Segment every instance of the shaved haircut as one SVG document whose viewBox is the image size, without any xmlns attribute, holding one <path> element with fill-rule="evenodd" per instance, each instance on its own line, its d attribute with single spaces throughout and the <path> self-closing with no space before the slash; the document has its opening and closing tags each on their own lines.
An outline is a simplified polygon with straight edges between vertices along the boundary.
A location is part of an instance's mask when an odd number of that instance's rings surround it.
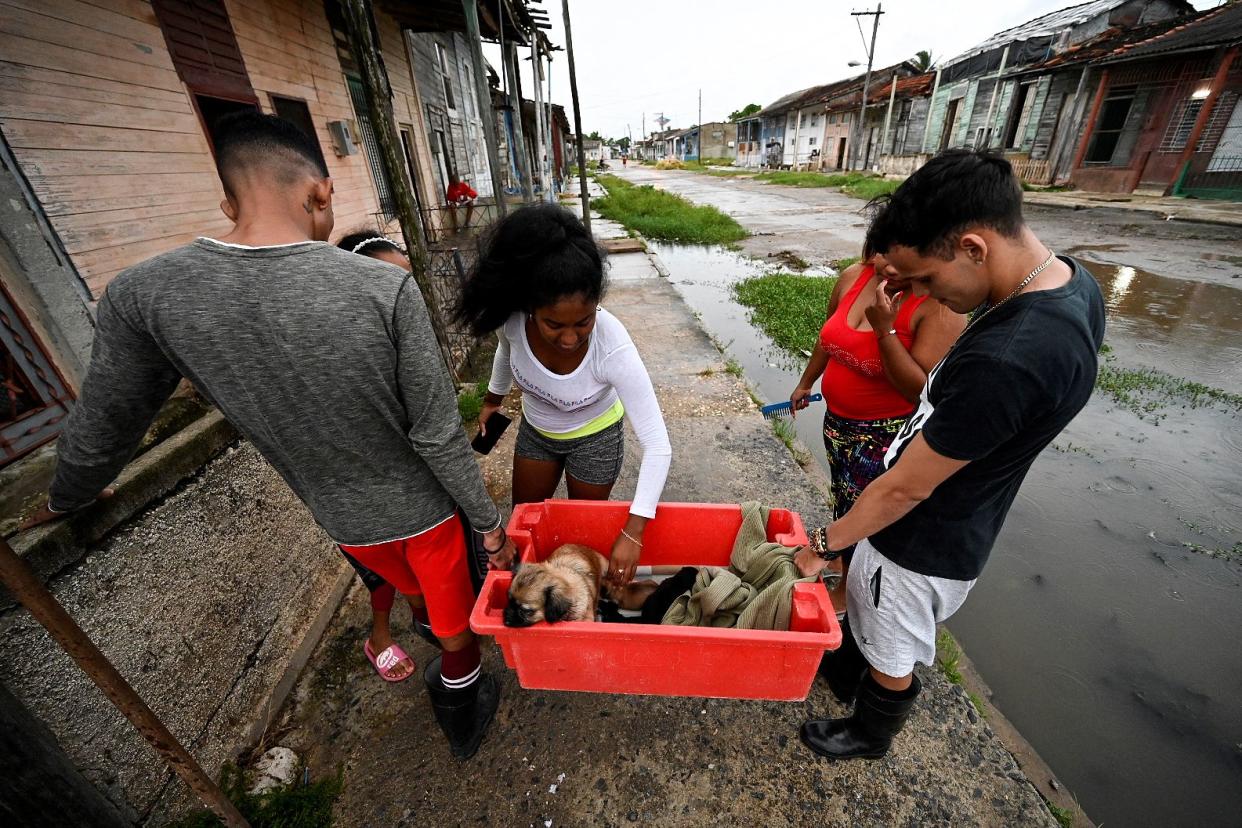
<svg viewBox="0 0 1242 828">
<path fill-rule="evenodd" d="M 308 176 L 319 181 L 330 176 L 312 141 L 297 125 L 276 116 L 252 110 L 229 114 L 220 120 L 215 141 L 217 170 L 226 193 L 235 198 L 238 185 L 248 175 L 259 175 L 272 178 L 279 187 L 291 187 Z"/>
</svg>

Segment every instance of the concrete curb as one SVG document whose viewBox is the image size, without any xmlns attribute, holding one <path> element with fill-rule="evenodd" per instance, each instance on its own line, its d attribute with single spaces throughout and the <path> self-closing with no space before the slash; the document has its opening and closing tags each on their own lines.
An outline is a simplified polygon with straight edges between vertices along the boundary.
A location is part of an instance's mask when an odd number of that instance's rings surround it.
<svg viewBox="0 0 1242 828">
<path fill-rule="evenodd" d="M 959 653 L 957 668 L 962 677 L 961 686 L 982 701 L 984 710 L 980 711 L 994 730 L 998 739 L 1013 756 L 1031 783 L 1048 802 L 1070 812 L 1073 826 L 1077 828 L 1094 828 L 1095 824 L 1087 815 L 1070 792 L 1061 785 L 1052 769 L 1029 742 L 992 702 L 993 692 L 957 640 L 944 625 L 939 625 L 938 631 L 951 638 Z"/>
<path fill-rule="evenodd" d="M 227 446 L 239 439 L 238 433 L 219 411 L 212 410 L 135 460 L 125 468 L 116 482 L 113 496 L 57 522 L 38 527 L 13 537 L 10 542 L 17 553 L 45 580 L 82 559 L 94 545 L 115 528 L 144 509 L 153 501 L 169 493 L 185 479 L 195 473 Z M 16 603 L 7 590 L 0 589 L 0 612 L 9 609 Z"/>
<path fill-rule="evenodd" d="M 356 573 L 352 566 L 343 561 L 336 579 L 324 599 L 317 613 L 304 633 L 301 641 L 293 652 L 279 680 L 273 687 L 255 719 L 251 723 L 243 745 L 235 752 L 239 755 L 253 748 L 260 752 L 267 747 L 265 743 L 267 732 L 276 720 L 330 623 L 353 584 Z"/>
<path fill-rule="evenodd" d="M 1136 203 L 1131 201 L 1085 201 L 1027 192 L 1024 194 L 1024 203 L 1030 205 L 1079 211 L 1097 209 L 1107 209 L 1153 215 L 1167 220 L 1181 223 L 1200 224 L 1231 227 L 1242 227 L 1242 213 L 1237 217 L 1222 215 L 1171 214 L 1167 206 L 1180 206 Z M 1194 204 L 1187 204 L 1192 210 Z"/>
</svg>

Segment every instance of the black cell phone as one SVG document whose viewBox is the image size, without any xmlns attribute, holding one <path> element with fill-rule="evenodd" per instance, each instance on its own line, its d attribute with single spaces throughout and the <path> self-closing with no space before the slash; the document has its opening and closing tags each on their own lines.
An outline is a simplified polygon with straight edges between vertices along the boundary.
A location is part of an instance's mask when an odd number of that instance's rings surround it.
<svg viewBox="0 0 1242 828">
<path fill-rule="evenodd" d="M 470 444 L 475 451 L 485 455 L 489 453 L 501 437 L 507 427 L 511 424 L 512 420 L 499 411 L 495 411 L 488 419 L 485 424 L 485 433 L 478 434 Z"/>
</svg>

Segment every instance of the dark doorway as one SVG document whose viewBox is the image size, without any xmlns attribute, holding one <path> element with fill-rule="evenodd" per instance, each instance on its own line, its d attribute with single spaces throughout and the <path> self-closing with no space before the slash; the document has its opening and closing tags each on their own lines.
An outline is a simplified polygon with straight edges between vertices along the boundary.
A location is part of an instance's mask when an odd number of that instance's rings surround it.
<svg viewBox="0 0 1242 828">
<path fill-rule="evenodd" d="M 838 140 L 838 147 L 836 167 L 839 170 L 843 168 L 845 162 L 847 138 L 843 137 Z"/>
<path fill-rule="evenodd" d="M 940 145 L 941 150 L 948 148 L 952 140 L 956 123 L 959 107 L 961 103 L 961 98 L 949 102 L 946 112 L 941 138 Z"/>
</svg>

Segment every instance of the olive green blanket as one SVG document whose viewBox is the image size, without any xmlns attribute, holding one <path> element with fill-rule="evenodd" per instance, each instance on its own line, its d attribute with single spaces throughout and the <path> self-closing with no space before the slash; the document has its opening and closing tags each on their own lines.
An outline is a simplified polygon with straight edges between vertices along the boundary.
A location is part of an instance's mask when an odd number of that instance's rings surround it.
<svg viewBox="0 0 1242 828">
<path fill-rule="evenodd" d="M 802 578 L 792 558 L 795 550 L 767 540 L 766 531 L 769 509 L 752 500 L 741 505 L 743 519 L 734 543 L 729 568 L 701 567 L 692 589 L 677 598 L 661 620 L 663 624 L 747 629 L 788 630 L 791 610 L 793 584 L 813 581 L 815 577 Z"/>
</svg>

